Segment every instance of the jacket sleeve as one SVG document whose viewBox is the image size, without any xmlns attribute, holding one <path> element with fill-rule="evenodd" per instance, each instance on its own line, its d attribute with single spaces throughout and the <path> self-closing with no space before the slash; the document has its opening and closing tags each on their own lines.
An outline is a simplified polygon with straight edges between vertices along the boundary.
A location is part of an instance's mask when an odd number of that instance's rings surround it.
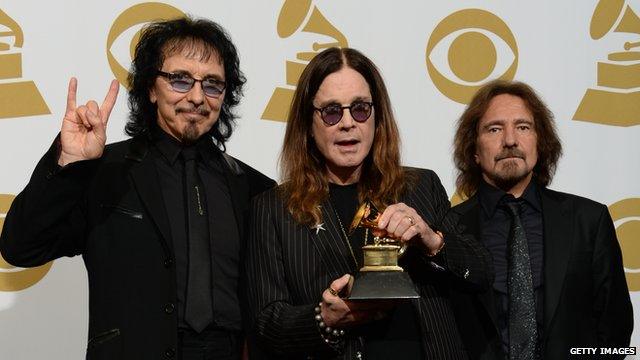
<svg viewBox="0 0 640 360">
<path fill-rule="evenodd" d="M 488 288 L 493 279 L 492 263 L 488 251 L 473 236 L 461 233 L 450 210 L 450 203 L 445 190 L 438 177 L 433 171 L 427 170 L 426 176 L 422 176 L 418 190 L 425 193 L 424 198 L 431 199 L 429 208 L 435 213 L 431 216 L 434 222 L 429 224 L 435 230 L 442 231 L 444 238 L 444 248 L 434 257 L 425 256 L 424 261 L 432 267 L 441 271 L 445 271 L 454 278 L 454 282 L 459 283 L 463 286 L 478 290 Z M 427 213 L 422 218 L 430 218 Z"/>
<path fill-rule="evenodd" d="M 330 347 L 323 341 L 316 323 L 314 309 L 317 303 L 294 305 L 287 284 L 296 279 L 287 279 L 285 275 L 285 260 L 283 256 L 283 237 L 294 236 L 281 228 L 281 221 L 286 215 L 286 209 L 277 197 L 277 190 L 273 189 L 254 199 L 252 207 L 252 213 L 247 255 L 248 296 L 254 331 L 262 350 L 278 357 L 332 351 Z"/>
<path fill-rule="evenodd" d="M 633 330 L 633 312 L 628 289 L 623 268 L 622 257 L 613 222 L 606 208 L 603 204 L 596 228 L 592 269 L 593 278 L 594 306 L 593 313 L 596 317 L 597 325 L 598 346 L 605 347 L 622 347 L 629 346 L 631 334 Z"/>
<path fill-rule="evenodd" d="M 25 189 L 15 198 L 6 217 L 0 238 L 0 250 L 5 260 L 13 265 L 23 267 L 34 267 L 63 256 L 73 256 L 81 253 L 84 247 L 86 221 L 83 209 L 84 195 L 98 160 L 76 162 L 61 168 L 57 165 L 58 151 L 58 138 L 38 163 Z"/>
</svg>

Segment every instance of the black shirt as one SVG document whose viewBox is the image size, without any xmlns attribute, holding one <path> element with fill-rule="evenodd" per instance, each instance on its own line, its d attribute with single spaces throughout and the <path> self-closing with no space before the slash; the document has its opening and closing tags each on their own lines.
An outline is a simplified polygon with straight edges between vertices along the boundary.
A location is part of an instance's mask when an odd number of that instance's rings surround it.
<svg viewBox="0 0 640 360">
<path fill-rule="evenodd" d="M 238 287 L 240 248 L 239 234 L 229 189 L 224 171 L 225 167 L 221 152 L 214 144 L 211 138 L 205 134 L 194 145 L 198 151 L 197 170 L 205 189 L 211 247 L 212 271 L 212 281 L 211 288 L 214 320 L 212 326 L 232 330 L 241 330 L 241 315 L 238 297 Z M 183 148 L 182 143 L 158 128 L 154 128 L 151 134 L 156 165 L 165 206 L 170 223 L 172 241 L 175 258 L 177 282 L 178 328 L 189 328 L 184 321 L 185 302 L 188 272 L 188 245 L 186 211 L 186 200 L 184 194 L 184 165 L 180 155 Z"/>
<path fill-rule="evenodd" d="M 504 203 L 511 195 L 482 181 L 478 191 L 478 198 L 481 205 L 481 240 L 492 256 L 495 273 L 493 287 L 498 326 L 503 350 L 508 353 L 509 338 L 508 333 L 508 293 L 507 276 L 508 270 L 507 249 L 511 225 L 511 216 L 504 207 Z M 527 239 L 536 304 L 536 316 L 539 339 L 541 335 L 543 317 L 542 309 L 543 283 L 542 271 L 543 263 L 543 234 L 542 211 L 538 188 L 532 180 L 518 200 L 520 207 L 520 215 Z"/>
<path fill-rule="evenodd" d="M 415 359 L 422 359 L 421 335 L 417 315 L 411 301 L 402 301 L 389 312 L 388 316 L 381 320 L 365 324 L 359 329 L 351 329 L 364 338 L 365 359 L 389 359 L 394 358 L 406 360 Z M 359 206 L 357 183 L 343 186 L 330 183 L 329 186 L 331 202 L 345 231 L 349 232 L 349 226 Z M 366 232 L 361 227 L 348 238 L 359 265 L 353 270 L 358 270 L 363 264 L 363 252 L 361 248 L 365 242 L 364 236 Z M 369 233 L 368 243 L 372 244 L 372 237 Z"/>
</svg>

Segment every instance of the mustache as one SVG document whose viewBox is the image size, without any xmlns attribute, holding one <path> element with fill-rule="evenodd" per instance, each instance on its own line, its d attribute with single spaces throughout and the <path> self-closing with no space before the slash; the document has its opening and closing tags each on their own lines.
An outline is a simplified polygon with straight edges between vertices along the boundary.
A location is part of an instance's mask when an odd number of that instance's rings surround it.
<svg viewBox="0 0 640 360">
<path fill-rule="evenodd" d="M 196 113 L 203 116 L 208 116 L 211 112 L 205 108 L 201 106 L 199 107 L 190 107 L 188 108 L 180 107 L 175 110 L 176 114 L 183 113 L 183 112 L 192 113 Z"/>
<path fill-rule="evenodd" d="M 525 155 L 521 150 L 513 148 L 514 149 L 506 149 L 502 151 L 495 157 L 495 161 L 498 161 L 503 159 L 508 158 L 514 157 L 524 159 Z"/>
</svg>

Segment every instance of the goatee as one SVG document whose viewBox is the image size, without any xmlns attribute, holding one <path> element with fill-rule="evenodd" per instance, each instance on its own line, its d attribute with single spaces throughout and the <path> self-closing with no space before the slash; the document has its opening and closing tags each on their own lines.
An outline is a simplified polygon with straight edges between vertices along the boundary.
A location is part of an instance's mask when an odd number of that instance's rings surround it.
<svg viewBox="0 0 640 360">
<path fill-rule="evenodd" d="M 195 122 L 190 122 L 185 126 L 184 130 L 181 135 L 181 142 L 185 145 L 191 145 L 193 144 L 199 139 L 200 135 L 197 126 Z"/>
</svg>

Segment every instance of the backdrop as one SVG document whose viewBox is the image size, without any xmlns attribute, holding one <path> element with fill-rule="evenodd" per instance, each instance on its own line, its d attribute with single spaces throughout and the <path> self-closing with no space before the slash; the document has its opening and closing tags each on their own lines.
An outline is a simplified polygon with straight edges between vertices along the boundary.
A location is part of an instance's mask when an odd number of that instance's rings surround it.
<svg viewBox="0 0 640 360">
<path fill-rule="evenodd" d="M 248 80 L 245 96 L 239 108 L 239 122 L 227 151 L 274 178 L 278 178 L 277 159 L 283 137 L 288 106 L 300 72 L 314 55 L 329 46 L 350 46 L 365 52 L 380 68 L 388 85 L 403 140 L 403 163 L 436 170 L 450 195 L 455 194 L 454 169 L 451 159 L 454 124 L 475 90 L 490 79 L 501 77 L 525 81 L 537 89 L 555 114 L 565 151 L 551 188 L 586 196 L 609 206 L 624 254 L 625 269 L 638 324 L 640 317 L 640 148 L 640 0 L 532 1 L 391 1 L 341 0 L 241 1 L 205 0 L 138 3 L 132 0 L 94 1 L 1 1 L 0 10 L 0 226 L 13 197 L 23 189 L 35 165 L 59 131 L 69 77 L 79 77 L 78 103 L 94 98 L 101 102 L 113 77 L 123 84 L 140 28 L 153 19 L 174 17 L 185 13 L 216 20 L 229 31 L 240 52 L 242 68 Z M 0 259 L 0 359 L 81 359 L 86 348 L 87 316 L 87 277 L 81 258 L 64 258 L 35 269 L 14 268 Z M 124 84 L 108 127 L 108 143 L 126 138 L 123 129 L 128 114 Z M 640 335 L 634 332 L 631 344 L 640 346 Z"/>
</svg>

